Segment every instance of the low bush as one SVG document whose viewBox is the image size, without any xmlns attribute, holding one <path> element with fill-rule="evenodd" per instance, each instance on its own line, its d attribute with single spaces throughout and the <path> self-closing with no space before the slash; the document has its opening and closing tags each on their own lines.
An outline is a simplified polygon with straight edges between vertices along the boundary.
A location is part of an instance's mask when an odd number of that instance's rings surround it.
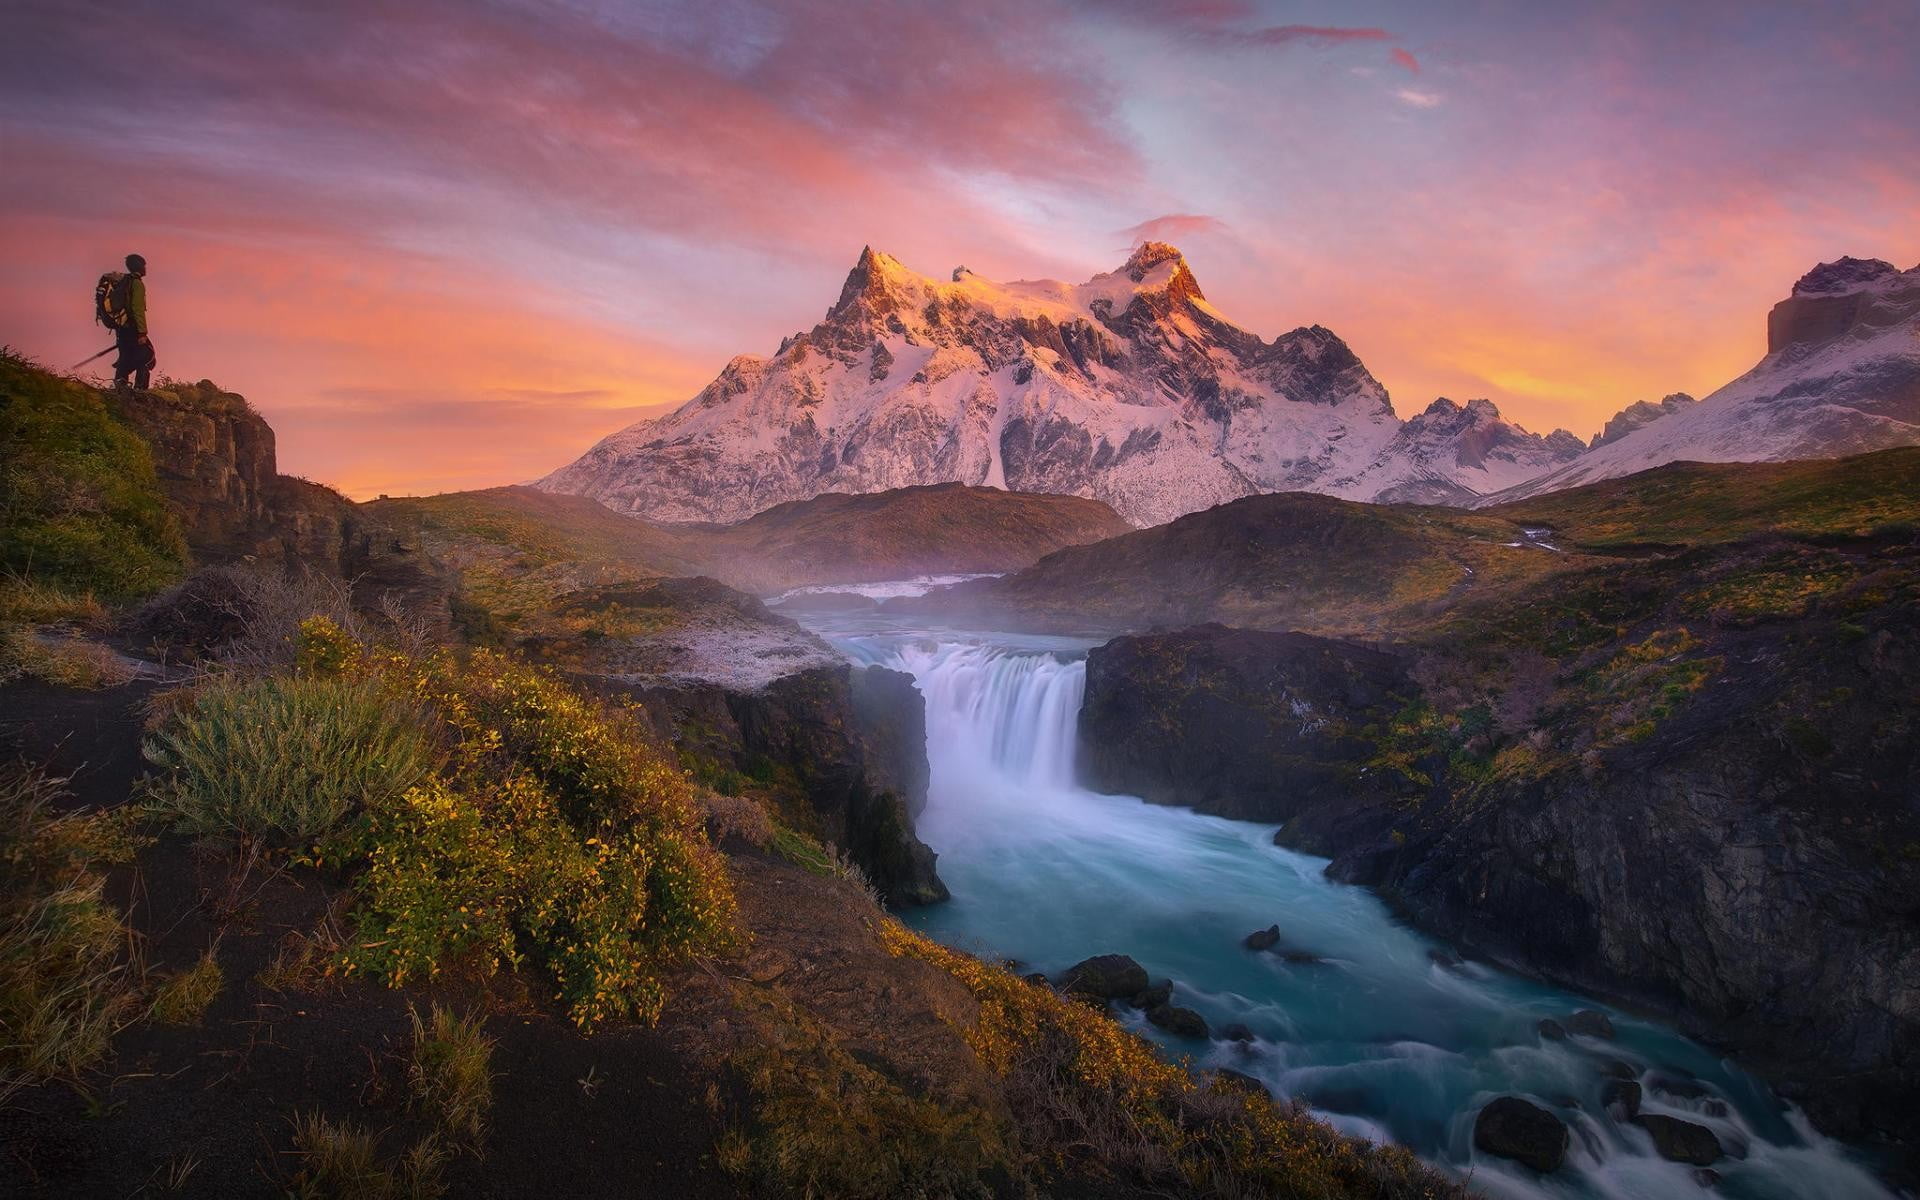
<svg viewBox="0 0 1920 1200">
<path fill-rule="evenodd" d="M 260 842 L 283 848 L 306 849 L 359 807 L 387 805 L 432 775 L 438 759 L 423 713 L 370 679 L 308 676 L 242 680 L 218 678 L 205 681 L 146 741 L 146 755 L 160 770 L 146 785 L 154 808 L 182 832 Z"/>
<path fill-rule="evenodd" d="M 21 1088 L 46 1079 L 75 1076 L 105 1056 L 112 1035 L 139 1014 L 129 950 L 131 935 L 103 895 L 103 865 L 130 861 L 138 845 L 130 819 L 120 814 L 57 814 L 53 808 L 61 787 L 43 774 L 10 768 L 0 772 L 0 1103 Z"/>
<path fill-rule="evenodd" d="M 330 622 L 313 622 L 301 635 L 301 662 L 377 688 L 403 711 L 426 711 L 451 752 L 442 770 L 403 790 L 383 789 L 330 841 L 325 856 L 356 872 L 355 934 L 342 959 L 346 968 L 400 986 L 463 960 L 486 970 L 532 965 L 551 976 L 555 996 L 582 1027 L 616 1016 L 652 1020 L 665 1002 L 663 975 L 697 955 L 722 949 L 736 938 L 735 905 L 724 862 L 706 840 L 690 782 L 651 745 L 644 722 L 629 710 L 588 697 L 546 671 L 485 650 L 463 660 L 445 652 L 421 660 L 393 653 L 356 653 Z"/>
</svg>

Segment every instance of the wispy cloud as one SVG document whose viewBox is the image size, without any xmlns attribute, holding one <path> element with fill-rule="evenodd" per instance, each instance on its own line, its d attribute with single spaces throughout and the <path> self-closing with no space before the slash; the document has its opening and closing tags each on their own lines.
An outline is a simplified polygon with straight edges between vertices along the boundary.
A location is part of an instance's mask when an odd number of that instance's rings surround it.
<svg viewBox="0 0 1920 1200">
<path fill-rule="evenodd" d="M 1416 75 L 1420 73 L 1420 65 L 1417 58 L 1409 51 L 1401 47 L 1396 47 L 1390 52 L 1389 59 L 1392 64 Z"/>
<path fill-rule="evenodd" d="M 1444 98 L 1438 93 L 1410 88 L 1400 88 L 1393 93 L 1395 97 L 1405 104 L 1415 108 L 1430 109 L 1440 106 Z"/>
<path fill-rule="evenodd" d="M 1173 241 L 1192 236 L 1199 236 L 1226 232 L 1227 226 L 1219 218 L 1203 214 L 1168 214 L 1141 222 L 1119 232 L 1130 248 L 1147 241 Z"/>
</svg>

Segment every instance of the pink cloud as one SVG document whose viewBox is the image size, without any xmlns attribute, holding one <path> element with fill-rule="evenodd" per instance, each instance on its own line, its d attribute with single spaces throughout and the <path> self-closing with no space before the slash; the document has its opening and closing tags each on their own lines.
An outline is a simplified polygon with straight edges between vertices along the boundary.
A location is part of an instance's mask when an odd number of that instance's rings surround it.
<svg viewBox="0 0 1920 1200">
<path fill-rule="evenodd" d="M 1201 214 L 1170 214 L 1146 220 L 1119 232 L 1126 240 L 1129 248 L 1147 241 L 1176 241 L 1191 236 L 1201 236 L 1222 233 L 1228 229 L 1225 223 L 1215 217 Z"/>
<path fill-rule="evenodd" d="M 1390 53 L 1389 59 L 1392 64 L 1400 67 L 1415 75 L 1420 73 L 1420 65 L 1417 59 L 1412 53 L 1401 47 L 1394 47 Z"/>
</svg>

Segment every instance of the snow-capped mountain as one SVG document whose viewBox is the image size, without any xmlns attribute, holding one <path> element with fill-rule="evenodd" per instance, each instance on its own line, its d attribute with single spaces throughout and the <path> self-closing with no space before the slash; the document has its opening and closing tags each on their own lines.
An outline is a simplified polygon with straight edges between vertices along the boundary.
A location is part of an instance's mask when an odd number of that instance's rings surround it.
<svg viewBox="0 0 1920 1200">
<path fill-rule="evenodd" d="M 1571 434 L 1541 440 L 1505 422 L 1486 400 L 1462 408 L 1446 400 L 1402 424 L 1383 389 L 1341 339 L 1316 325 L 1267 341 L 1229 322 L 1207 301 L 1182 255 L 1170 245 L 1148 242 L 1119 269 L 1077 285 L 1049 280 L 996 283 L 960 267 L 942 281 L 912 272 L 887 255 L 866 249 L 822 323 L 783 342 L 773 357 L 737 356 L 707 388 L 680 409 L 610 436 L 536 486 L 594 497 L 617 509 L 665 521 L 728 521 L 828 491 L 865 492 L 948 481 L 1100 498 L 1136 524 L 1151 524 L 1259 491 L 1314 490 L 1355 498 L 1472 499 L 1564 462 Z"/>
<path fill-rule="evenodd" d="M 1577 436 L 1561 428 L 1545 436 L 1533 434 L 1504 419 L 1490 399 L 1475 399 L 1462 406 L 1443 396 L 1401 426 L 1379 455 L 1357 475 L 1320 489 L 1345 498 L 1394 503 L 1469 505 L 1485 495 L 1531 479 L 1581 455 L 1587 447 Z"/>
<path fill-rule="evenodd" d="M 1635 472 L 1673 461 L 1766 461 L 1836 457 L 1920 442 L 1920 265 L 1903 272 L 1885 261 L 1848 258 L 1820 265 L 1796 282 L 1791 296 L 1775 305 L 1768 318 L 1768 352 L 1754 368 L 1705 398 L 1609 440 L 1604 434 L 1589 452 L 1565 466 L 1514 487 L 1496 498 L 1501 502 Z"/>
</svg>

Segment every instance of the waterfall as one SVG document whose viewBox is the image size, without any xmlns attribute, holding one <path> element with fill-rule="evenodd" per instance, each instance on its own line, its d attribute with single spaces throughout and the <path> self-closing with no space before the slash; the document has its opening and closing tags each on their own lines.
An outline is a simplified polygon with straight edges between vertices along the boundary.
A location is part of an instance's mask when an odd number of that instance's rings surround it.
<svg viewBox="0 0 1920 1200">
<path fill-rule="evenodd" d="M 1077 723 L 1085 686 L 1085 646 L 1060 639 L 943 634 L 895 628 L 837 638 L 852 660 L 909 672 L 924 699 L 931 780 L 917 832 L 936 852 L 953 900 L 912 914 L 916 926 L 946 942 L 1053 974 L 1094 952 L 1132 954 L 1216 1029 L 1243 1024 L 1252 1041 L 1169 1042 L 1169 1051 L 1257 1077 L 1277 1095 L 1302 1101 L 1349 1134 L 1396 1141 L 1469 1177 L 1476 1190 L 1512 1200 L 1685 1200 L 1705 1194 L 1690 1165 L 1661 1159 L 1648 1131 L 1607 1108 L 1622 1065 L 1643 1085 L 1645 1110 L 1705 1126 L 1726 1149 L 1715 1194 L 1747 1200 L 1891 1200 L 1891 1195 L 1847 1148 L 1824 1139 L 1737 1066 L 1657 1022 L 1614 1011 L 1615 1039 L 1542 1038 L 1537 1023 L 1594 1005 L 1592 1000 L 1482 966 L 1448 964 L 1366 890 L 1329 883 L 1321 861 L 1274 845 L 1273 828 L 1086 790 L 1074 779 Z M 1567 1163 L 1547 1177 L 1475 1150 L 1472 1115 L 1498 1095 L 1517 1095 L 1554 1112 L 1571 1130 Z M 1245 950 L 1244 934 L 1277 922 L 1303 961 Z M 1166 1037 L 1124 1007 L 1115 1015 L 1150 1037 Z"/>
<path fill-rule="evenodd" d="M 1084 691 L 1085 661 L 1064 661 L 1050 653 L 1018 653 L 974 644 L 949 642 L 935 645 L 916 643 L 899 648 L 893 665 L 914 675 L 926 702 L 929 756 L 935 778 L 965 780 L 991 774 L 1003 786 L 1061 791 L 1074 788 L 1076 723 Z"/>
</svg>

